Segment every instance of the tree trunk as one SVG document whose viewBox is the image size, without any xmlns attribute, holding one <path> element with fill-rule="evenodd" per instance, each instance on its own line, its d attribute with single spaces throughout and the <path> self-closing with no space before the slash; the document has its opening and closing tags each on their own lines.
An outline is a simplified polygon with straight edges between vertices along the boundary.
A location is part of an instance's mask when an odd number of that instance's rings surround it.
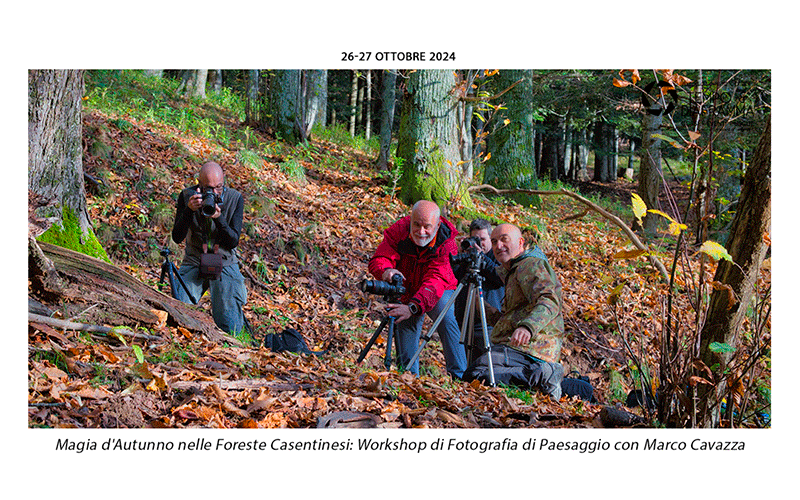
<svg viewBox="0 0 800 500">
<path fill-rule="evenodd" d="M 245 111 L 245 124 L 252 125 L 258 123 L 259 119 L 257 111 L 259 91 L 259 69 L 247 70 L 246 104 Z"/>
<path fill-rule="evenodd" d="M 301 70 L 276 70 L 271 81 L 270 95 L 272 116 L 271 124 L 277 136 L 291 144 L 297 144 L 301 139 L 298 125 L 300 118 L 298 114 L 299 102 L 301 94 Z"/>
<path fill-rule="evenodd" d="M 210 85 L 212 92 L 217 93 L 222 89 L 222 69 L 215 69 L 213 70 L 209 70 L 209 77 Z"/>
<path fill-rule="evenodd" d="M 594 138 L 595 163 L 593 180 L 599 182 L 614 182 L 616 178 L 614 141 L 614 126 L 604 120 L 600 120 L 596 124 Z"/>
<path fill-rule="evenodd" d="M 712 343 L 726 344 L 734 349 L 739 347 L 739 331 L 754 294 L 754 288 L 761 264 L 769 246 L 767 242 L 771 225 L 771 128 L 769 122 L 760 139 L 751 164 L 746 172 L 738 209 L 734 218 L 730 237 L 726 247 L 733 261 L 720 260 L 714 279 L 731 287 L 737 300 L 734 305 L 730 306 L 728 290 L 715 289 L 711 296 L 708 314 L 701 333 L 700 346 L 700 358 L 715 373 L 714 387 L 701 385 L 701 417 L 705 419 L 705 427 L 718 425 L 717 412 L 709 410 L 714 404 L 719 410 L 720 402 L 726 395 L 728 377 L 737 375 L 726 370 L 734 354 L 725 350 L 716 353 L 709 348 Z"/>
<path fill-rule="evenodd" d="M 300 135 L 300 139 L 305 142 L 308 138 L 315 123 L 319 121 L 324 122 L 324 116 L 327 99 L 327 70 L 301 70 L 301 87 L 300 104 L 297 118 Z"/>
<path fill-rule="evenodd" d="M 396 70 L 385 70 L 382 74 L 381 82 L 382 86 L 381 101 L 381 115 L 380 146 L 379 155 L 377 161 L 377 166 L 380 171 L 389 170 L 389 164 L 390 150 L 392 135 L 392 130 L 396 99 L 395 95 L 396 77 L 397 75 Z"/>
<path fill-rule="evenodd" d="M 576 157 L 576 179 L 580 181 L 584 181 L 588 180 L 588 175 L 587 171 L 589 152 L 590 151 L 589 144 L 588 132 L 586 128 L 583 128 L 577 132 L 578 137 L 578 141 L 575 147 L 577 148 Z"/>
<path fill-rule="evenodd" d="M 364 104 L 365 108 L 365 140 L 369 141 L 371 134 L 371 122 L 372 118 L 371 114 L 372 98 L 372 77 L 371 70 L 366 70 L 366 100 Z"/>
<path fill-rule="evenodd" d="M 646 111 L 643 116 L 642 129 L 642 146 L 640 154 L 640 166 L 639 171 L 637 193 L 644 202 L 648 209 L 660 209 L 660 205 L 658 200 L 662 183 L 661 160 L 661 140 L 653 135 L 659 134 L 663 118 L 663 113 L 653 114 Z M 654 232 L 660 216 L 653 214 L 649 214 L 644 217 L 644 229 L 649 233 Z M 652 111 L 659 111 L 663 108 L 656 104 Z"/>
<path fill-rule="evenodd" d="M 358 98 L 358 71 L 353 69 L 352 74 L 350 100 L 349 130 L 351 137 L 355 137 L 356 129 L 357 100 Z"/>
<path fill-rule="evenodd" d="M 408 91 L 403 100 L 397 155 L 404 159 L 402 176 L 400 181 L 402 202 L 410 205 L 421 199 L 433 200 L 443 208 L 459 200 L 463 203 L 470 204 L 466 185 L 459 185 L 460 169 L 458 163 L 460 159 L 459 126 L 457 112 L 459 106 L 458 98 L 453 91 L 455 84 L 455 77 L 452 70 L 418 70 L 411 73 L 408 82 Z"/>
<path fill-rule="evenodd" d="M 83 92 L 83 70 L 29 70 L 28 174 L 29 208 L 33 217 L 45 222 L 37 233 L 41 233 L 54 223 L 62 227 L 65 217 L 74 216 L 77 220 L 82 243 L 91 231 L 91 224 L 86 206 L 82 157 L 82 135 L 81 107 Z"/>
<path fill-rule="evenodd" d="M 533 87 L 531 70 L 501 70 L 497 75 L 497 87 L 500 91 L 513 87 L 502 96 L 506 103 L 493 119 L 494 130 L 489 134 L 486 140 L 487 154 L 491 154 L 490 160 L 485 161 L 484 182 L 501 189 L 511 188 L 536 189 L 538 184 L 536 172 L 533 119 Z M 521 194 L 513 196 L 522 204 L 527 205 L 539 202 L 539 197 Z"/>
</svg>

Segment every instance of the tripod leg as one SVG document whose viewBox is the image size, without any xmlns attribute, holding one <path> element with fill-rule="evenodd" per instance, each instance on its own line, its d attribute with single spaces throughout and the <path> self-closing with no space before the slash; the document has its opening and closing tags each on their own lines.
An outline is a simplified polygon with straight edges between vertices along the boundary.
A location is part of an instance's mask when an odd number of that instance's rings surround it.
<svg viewBox="0 0 800 500">
<path fill-rule="evenodd" d="M 456 289 L 429 330 L 426 335 L 422 336 L 423 342 L 419 347 L 405 368 L 409 371 L 428 342 L 432 338 L 432 334 L 444 318 L 447 312 L 450 308 L 458 295 L 463 288 L 463 283 L 459 283 Z"/>
<path fill-rule="evenodd" d="M 469 319 L 470 318 L 469 311 L 470 306 L 473 304 L 474 298 L 474 288 L 473 284 L 470 284 L 467 294 L 466 303 L 466 307 L 464 316 L 462 320 L 460 341 L 462 344 L 469 345 L 470 336 L 468 328 L 472 328 L 471 327 Z"/>
<path fill-rule="evenodd" d="M 389 370 L 391 366 L 392 360 L 391 352 L 392 348 L 392 343 L 394 335 L 395 327 L 395 317 L 390 315 L 388 325 L 388 330 L 384 363 L 385 368 Z"/>
<path fill-rule="evenodd" d="M 491 355 L 491 347 L 488 333 L 488 329 L 485 311 L 485 307 L 482 287 L 480 281 L 478 281 L 477 288 L 478 308 L 479 308 L 481 324 L 483 333 L 484 346 L 487 350 L 488 354 L 488 361 L 490 380 L 491 386 L 495 386 L 495 381 L 492 358 Z M 474 308 L 470 314 L 474 316 Z"/>
<path fill-rule="evenodd" d="M 380 324 L 366 345 L 362 350 L 357 360 L 357 364 L 358 363 L 362 362 L 366 355 L 369 350 L 375 342 L 383 329 L 392 317 L 387 316 L 382 319 Z"/>
<path fill-rule="evenodd" d="M 170 262 L 169 263 L 170 268 L 169 273 L 170 283 L 172 291 L 173 297 L 177 296 L 176 292 L 176 288 L 174 283 L 173 274 L 180 284 L 192 303 L 192 304 L 197 305 L 197 299 L 192 295 L 174 263 Z"/>
</svg>

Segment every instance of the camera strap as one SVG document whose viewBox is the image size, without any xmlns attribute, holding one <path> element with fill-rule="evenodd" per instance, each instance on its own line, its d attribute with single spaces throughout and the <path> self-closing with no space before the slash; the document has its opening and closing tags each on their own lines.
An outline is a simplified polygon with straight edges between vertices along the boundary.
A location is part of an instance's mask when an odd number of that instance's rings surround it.
<svg viewBox="0 0 800 500">
<path fill-rule="evenodd" d="M 209 253 L 209 243 L 208 243 L 211 224 L 211 221 L 207 220 L 204 240 L 202 244 L 202 249 L 203 251 L 200 256 L 200 261 L 199 274 L 201 278 L 208 279 L 217 279 L 220 277 L 222 270 L 222 255 L 218 253 L 219 245 L 215 243 L 213 246 L 213 253 Z"/>
</svg>

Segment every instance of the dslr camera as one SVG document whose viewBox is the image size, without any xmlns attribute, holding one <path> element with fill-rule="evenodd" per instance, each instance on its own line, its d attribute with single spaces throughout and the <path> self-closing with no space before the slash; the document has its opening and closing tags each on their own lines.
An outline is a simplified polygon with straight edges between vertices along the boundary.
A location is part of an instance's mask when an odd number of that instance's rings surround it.
<svg viewBox="0 0 800 500">
<path fill-rule="evenodd" d="M 451 255 L 450 258 L 451 265 L 454 267 L 464 263 L 469 267 L 483 271 L 492 267 L 491 263 L 484 259 L 484 253 L 480 243 L 480 239 L 476 236 L 470 236 L 461 241 L 461 247 L 462 252 L 456 255 Z"/>
<path fill-rule="evenodd" d="M 360 285 L 360 289 L 364 292 L 380 295 L 384 295 L 387 299 L 399 297 L 405 294 L 406 290 L 403 284 L 403 278 L 399 273 L 393 275 L 390 283 L 380 280 L 363 280 Z"/>
<path fill-rule="evenodd" d="M 223 202 L 222 196 L 215 193 L 213 187 L 205 187 L 202 192 L 201 212 L 204 216 L 209 217 L 213 216 L 216 211 L 216 205 Z"/>
</svg>

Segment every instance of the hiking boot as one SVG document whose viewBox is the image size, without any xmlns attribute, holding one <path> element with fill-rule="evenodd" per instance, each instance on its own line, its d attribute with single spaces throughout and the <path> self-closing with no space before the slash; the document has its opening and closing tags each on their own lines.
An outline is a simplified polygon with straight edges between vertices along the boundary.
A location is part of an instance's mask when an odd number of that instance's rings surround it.
<svg viewBox="0 0 800 500">
<path fill-rule="evenodd" d="M 561 383 L 563 379 L 563 367 L 560 363 L 544 362 L 541 367 L 542 369 L 542 376 L 539 389 L 543 392 L 551 396 L 554 400 L 558 401 L 562 394 Z"/>
</svg>

